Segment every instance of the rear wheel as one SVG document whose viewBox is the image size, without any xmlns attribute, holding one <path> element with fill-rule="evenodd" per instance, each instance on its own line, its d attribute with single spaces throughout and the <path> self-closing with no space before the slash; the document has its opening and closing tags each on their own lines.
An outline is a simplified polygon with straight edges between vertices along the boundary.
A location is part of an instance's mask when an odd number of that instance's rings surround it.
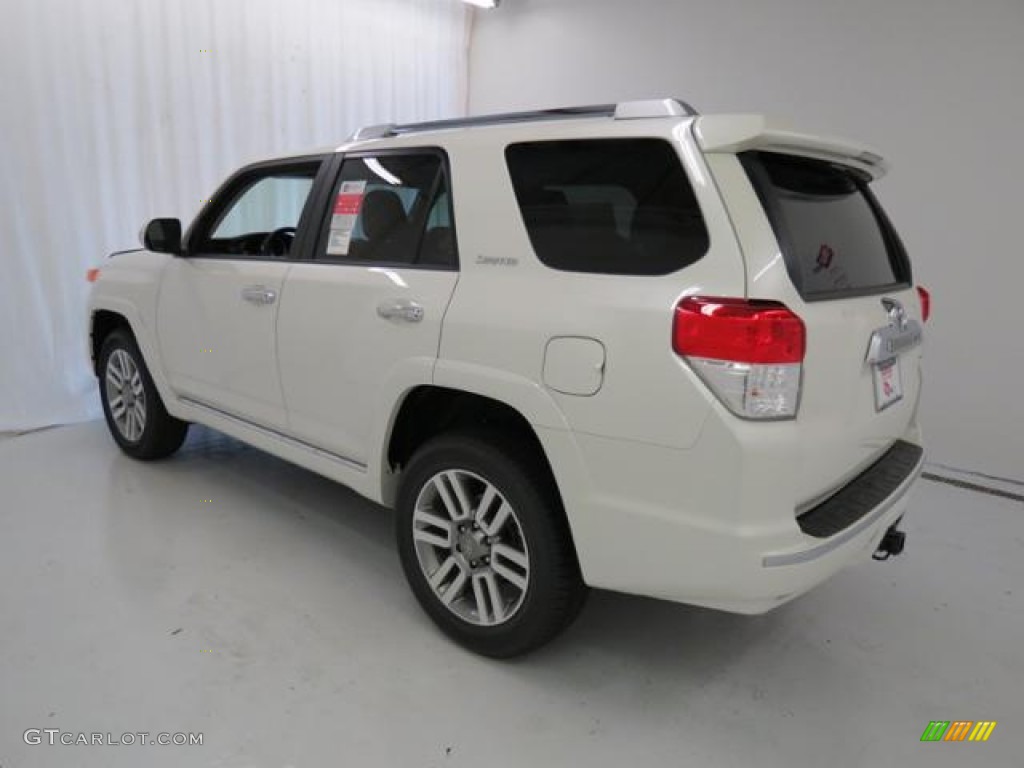
<svg viewBox="0 0 1024 768">
<path fill-rule="evenodd" d="M 175 452 L 183 444 L 189 425 L 168 414 L 152 380 L 134 337 L 125 329 L 117 329 L 109 334 L 103 343 L 99 357 L 100 391 L 105 418 L 113 438 L 124 452 L 137 459 L 148 460 L 163 458 Z"/>
<path fill-rule="evenodd" d="M 447 435 L 432 440 L 415 454 L 404 474 L 397 507 L 397 539 L 402 564 L 413 591 L 424 609 L 441 629 L 468 649 L 491 657 L 508 657 L 528 652 L 551 640 L 576 618 L 587 594 L 579 573 L 567 524 L 555 489 L 545 480 L 547 473 L 524 449 L 469 435 Z"/>
</svg>

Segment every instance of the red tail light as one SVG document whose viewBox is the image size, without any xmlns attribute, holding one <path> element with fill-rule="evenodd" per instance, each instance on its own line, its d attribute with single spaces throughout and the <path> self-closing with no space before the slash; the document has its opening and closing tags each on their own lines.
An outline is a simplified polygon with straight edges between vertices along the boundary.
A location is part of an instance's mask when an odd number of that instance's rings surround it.
<svg viewBox="0 0 1024 768">
<path fill-rule="evenodd" d="M 918 285 L 917 290 L 919 296 L 921 307 L 922 321 L 927 322 L 930 316 L 931 310 L 931 296 L 929 291 Z"/>
<path fill-rule="evenodd" d="M 800 396 L 806 341 L 804 322 L 780 302 L 726 298 L 688 297 L 679 302 L 675 310 L 673 330 L 673 347 L 676 353 L 685 357 L 692 369 L 726 408 L 741 418 L 761 420 L 791 419 L 796 417 Z"/>
<path fill-rule="evenodd" d="M 676 353 L 685 356 L 746 363 L 767 364 L 799 363 L 803 361 L 806 341 L 804 324 L 800 318 L 779 302 L 729 298 L 687 297 L 676 306 L 673 333 L 673 346 Z"/>
</svg>

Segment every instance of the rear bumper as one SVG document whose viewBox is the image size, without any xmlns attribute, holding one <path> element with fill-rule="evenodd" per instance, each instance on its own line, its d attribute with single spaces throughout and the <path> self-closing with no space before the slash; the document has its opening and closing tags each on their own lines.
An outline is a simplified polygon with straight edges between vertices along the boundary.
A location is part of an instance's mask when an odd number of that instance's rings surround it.
<svg viewBox="0 0 1024 768">
<path fill-rule="evenodd" d="M 878 548 L 887 530 L 907 513 L 910 491 L 919 477 L 923 467 L 923 452 L 919 446 L 915 446 L 916 460 L 885 496 L 865 509 L 862 516 L 828 537 L 812 538 L 806 535 L 801 545 L 782 551 L 767 551 L 760 554 L 762 567 L 757 580 L 765 585 L 761 590 L 752 589 L 748 597 L 720 603 L 716 607 L 742 613 L 761 613 L 796 597 L 814 587 L 847 565 L 867 560 Z M 871 469 L 843 488 L 840 493 L 862 494 Z"/>
<path fill-rule="evenodd" d="M 827 513 L 835 524 L 837 504 L 847 523 L 829 535 L 814 536 L 802 530 L 785 476 L 761 457 L 757 462 L 724 431 L 708 429 L 692 450 L 678 450 L 576 434 L 572 439 L 578 458 L 576 487 L 590 489 L 583 495 L 564 494 L 584 579 L 591 586 L 747 614 L 760 614 L 803 594 L 848 565 L 869 560 L 889 527 L 907 513 L 911 491 L 924 464 L 916 427 L 888 450 L 896 452 L 896 471 L 879 475 L 888 453 L 825 500 L 802 514 Z M 569 462 L 552 457 L 562 488 L 562 468 Z"/>
<path fill-rule="evenodd" d="M 878 521 L 905 496 L 920 474 L 923 466 L 923 450 L 920 446 L 901 440 L 895 443 L 878 461 L 826 500 L 797 516 L 797 523 L 803 533 L 823 541 L 816 545 L 787 552 L 765 554 L 762 563 L 767 568 L 780 567 L 813 561 L 822 557 L 868 530 L 872 530 Z"/>
</svg>

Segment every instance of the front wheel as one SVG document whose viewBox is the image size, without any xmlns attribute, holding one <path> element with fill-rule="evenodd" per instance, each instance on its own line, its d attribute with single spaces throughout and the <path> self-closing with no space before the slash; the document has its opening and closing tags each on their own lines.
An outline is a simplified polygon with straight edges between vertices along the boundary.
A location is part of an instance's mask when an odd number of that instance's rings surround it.
<svg viewBox="0 0 1024 768">
<path fill-rule="evenodd" d="M 402 564 L 411 588 L 426 612 L 445 633 L 467 648 L 483 655 L 504 658 L 526 653 L 551 640 L 576 618 L 586 595 L 577 564 L 568 527 L 553 484 L 546 481 L 546 470 L 533 461 L 528 448 L 501 444 L 470 435 L 448 435 L 433 440 L 416 453 L 404 474 L 397 505 L 397 540 Z"/>
<path fill-rule="evenodd" d="M 99 358 L 100 392 L 103 409 L 111 435 L 124 452 L 137 459 L 148 460 L 163 458 L 175 452 L 183 444 L 189 425 L 168 414 L 152 380 L 134 337 L 125 329 L 117 329 L 109 334 L 103 343 Z"/>
</svg>

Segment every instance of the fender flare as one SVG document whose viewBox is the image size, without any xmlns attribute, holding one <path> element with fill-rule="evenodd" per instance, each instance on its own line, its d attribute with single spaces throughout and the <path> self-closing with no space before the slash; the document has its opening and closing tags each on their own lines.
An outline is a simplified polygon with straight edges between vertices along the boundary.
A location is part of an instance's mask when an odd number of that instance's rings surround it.
<svg viewBox="0 0 1024 768">
<path fill-rule="evenodd" d="M 155 330 L 146 324 L 143 315 L 132 302 L 114 297 L 105 296 L 89 303 L 89 319 L 90 339 L 96 312 L 104 311 L 110 312 L 123 318 L 131 331 L 143 356 L 144 362 L 165 407 L 171 415 L 180 418 L 185 418 L 180 412 L 176 398 L 161 364 Z"/>
<path fill-rule="evenodd" d="M 399 396 L 381 403 L 372 444 L 379 446 L 379 452 L 373 456 L 368 469 L 373 474 L 372 487 L 379 488 L 380 500 L 384 505 L 392 506 L 397 490 L 397 477 L 390 470 L 387 455 L 396 421 L 408 395 L 418 386 L 425 385 L 481 396 L 501 403 L 517 411 L 533 429 L 557 478 L 561 474 L 555 454 L 564 454 L 564 451 L 552 452 L 550 444 L 553 435 L 563 435 L 571 440 L 571 431 L 566 417 L 547 391 L 539 384 L 525 377 L 496 369 L 464 362 L 440 359 L 435 362 L 430 380 L 409 383 Z M 569 503 L 565 489 L 562 489 L 563 501 Z"/>
</svg>

